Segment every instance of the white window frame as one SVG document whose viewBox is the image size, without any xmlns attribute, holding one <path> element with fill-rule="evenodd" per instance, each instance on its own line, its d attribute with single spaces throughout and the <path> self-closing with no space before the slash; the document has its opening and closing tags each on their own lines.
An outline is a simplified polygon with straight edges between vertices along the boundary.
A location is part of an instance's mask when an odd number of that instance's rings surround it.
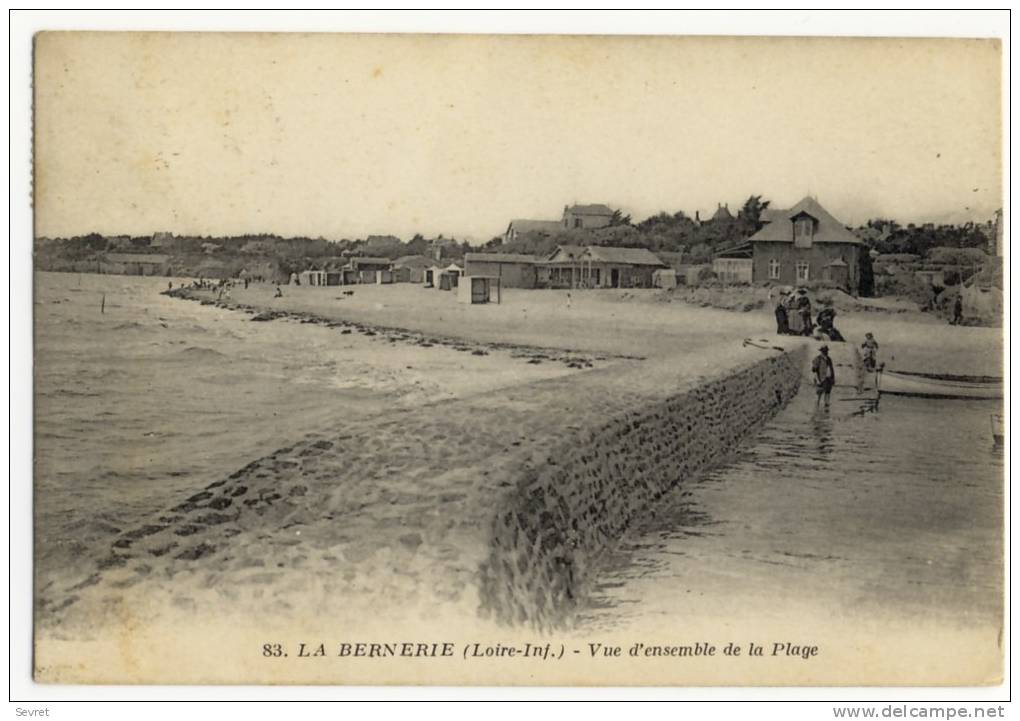
<svg viewBox="0 0 1020 721">
<path fill-rule="evenodd" d="M 770 280 L 779 280 L 781 272 L 781 262 L 774 258 L 769 260 L 768 267 L 768 276 Z"/>
<path fill-rule="evenodd" d="M 805 282 L 810 280 L 810 263 L 806 261 L 798 261 L 795 266 L 796 270 L 796 278 L 798 282 Z"/>
</svg>

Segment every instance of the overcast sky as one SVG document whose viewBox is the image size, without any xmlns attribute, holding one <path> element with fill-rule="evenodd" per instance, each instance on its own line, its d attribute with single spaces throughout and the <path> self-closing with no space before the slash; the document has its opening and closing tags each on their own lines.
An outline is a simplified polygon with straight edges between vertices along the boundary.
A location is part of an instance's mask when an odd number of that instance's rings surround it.
<svg viewBox="0 0 1020 721">
<path fill-rule="evenodd" d="M 599 202 L 622 208 L 638 220 L 660 210 L 711 213 L 721 201 L 735 209 L 749 194 L 760 194 L 782 208 L 810 193 L 846 224 L 890 215 L 903 222 L 985 220 L 1001 205 L 999 45 L 994 41 L 440 36 L 48 34 L 36 38 L 36 231 L 38 235 L 178 233 L 220 235 L 261 232 L 340 239 L 376 234 L 469 236 L 479 242 L 503 232 L 510 218 L 559 219 L 564 204 Z"/>
</svg>

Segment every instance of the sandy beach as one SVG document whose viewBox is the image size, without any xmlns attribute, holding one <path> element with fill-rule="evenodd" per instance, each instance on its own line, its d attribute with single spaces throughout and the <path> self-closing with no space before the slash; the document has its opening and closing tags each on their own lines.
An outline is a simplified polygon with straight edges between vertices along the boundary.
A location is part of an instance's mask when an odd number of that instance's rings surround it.
<svg viewBox="0 0 1020 721">
<path fill-rule="evenodd" d="M 566 351 L 645 357 L 664 357 L 696 364 L 706 348 L 747 338 L 770 338 L 776 327 L 770 306 L 742 313 L 686 303 L 682 293 L 647 289 L 579 291 L 504 289 L 502 304 L 470 305 L 457 303 L 454 294 L 405 283 L 389 285 L 358 285 L 351 296 L 343 295 L 343 288 L 283 286 L 284 298 L 274 298 L 273 286 L 254 284 L 248 289 L 233 287 L 225 300 L 230 304 L 310 315 L 324 320 L 345 321 L 497 345 L 515 344 Z M 1002 376 L 1002 341 L 1000 328 L 949 326 L 942 318 L 892 305 L 897 312 L 843 313 L 835 321 L 850 343 L 862 343 L 865 332 L 873 332 L 881 345 L 882 357 L 892 368 L 973 375 Z"/>
</svg>

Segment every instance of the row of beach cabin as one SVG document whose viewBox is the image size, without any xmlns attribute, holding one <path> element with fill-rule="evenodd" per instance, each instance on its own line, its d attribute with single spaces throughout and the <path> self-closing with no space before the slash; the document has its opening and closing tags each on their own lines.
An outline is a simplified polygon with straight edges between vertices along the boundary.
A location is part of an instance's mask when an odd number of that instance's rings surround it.
<svg viewBox="0 0 1020 721">
<path fill-rule="evenodd" d="M 441 290 L 456 290 L 463 276 L 497 279 L 499 288 L 636 288 L 675 285 L 675 271 L 648 249 L 599 246 L 569 246 L 563 245 L 547 257 L 505 253 L 466 253 L 462 261 L 437 261 L 421 256 L 407 256 L 394 260 L 370 257 L 350 258 L 344 265 L 305 270 L 291 277 L 291 284 L 310 286 L 333 286 L 359 284 L 414 283 Z"/>
<path fill-rule="evenodd" d="M 406 256 L 395 260 L 379 257 L 355 257 L 341 265 L 327 263 L 324 267 L 308 269 L 292 275 L 289 282 L 293 285 L 316 286 L 337 286 L 363 284 L 416 283 L 439 286 L 438 280 L 443 273 L 463 274 L 463 264 L 433 261 L 423 256 Z M 447 289 L 451 288 L 447 279 Z"/>
</svg>

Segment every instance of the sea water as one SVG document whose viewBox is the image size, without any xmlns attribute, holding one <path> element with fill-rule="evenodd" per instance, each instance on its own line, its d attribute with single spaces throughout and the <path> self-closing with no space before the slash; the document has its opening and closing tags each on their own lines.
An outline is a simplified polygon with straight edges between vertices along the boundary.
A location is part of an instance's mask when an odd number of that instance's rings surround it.
<svg viewBox="0 0 1020 721">
<path fill-rule="evenodd" d="M 884 396 L 877 412 L 860 414 L 861 404 L 844 398 L 853 391 L 839 388 L 830 409 L 817 408 L 813 389 L 807 384 L 787 408 L 727 461 L 699 478 L 684 481 L 657 503 L 610 554 L 579 625 L 593 629 L 682 624 L 685 618 L 783 618 L 807 599 L 833 617 L 870 617 L 894 610 L 905 617 L 959 625 L 997 624 L 1001 610 L 1003 567 L 1003 457 L 991 438 L 990 414 L 1001 412 L 1001 402 L 946 401 Z"/>
<path fill-rule="evenodd" d="M 573 371 L 553 364 L 531 365 L 496 351 L 482 358 L 443 347 L 422 348 L 290 319 L 255 323 L 244 313 L 161 295 L 170 282 L 180 286 L 180 279 L 87 274 L 37 273 L 34 277 L 34 355 L 35 561 L 40 587 L 105 552 L 115 534 L 254 460 L 315 433 L 334 433 L 347 419 L 458 397 L 464 393 Z"/>
</svg>

